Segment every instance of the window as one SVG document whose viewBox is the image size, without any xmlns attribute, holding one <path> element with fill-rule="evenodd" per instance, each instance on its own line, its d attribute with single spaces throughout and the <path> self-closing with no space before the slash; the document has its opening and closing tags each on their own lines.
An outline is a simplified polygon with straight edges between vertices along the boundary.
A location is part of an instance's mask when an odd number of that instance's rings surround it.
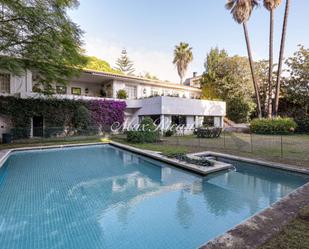
<svg viewBox="0 0 309 249">
<path fill-rule="evenodd" d="M 67 92 L 67 88 L 64 86 L 56 86 L 56 93 L 59 94 L 66 94 Z"/>
<path fill-rule="evenodd" d="M 212 116 L 204 116 L 203 121 L 203 126 L 208 127 L 213 127 L 214 125 L 214 117 Z"/>
<path fill-rule="evenodd" d="M 151 96 L 159 96 L 160 95 L 159 92 L 160 90 L 155 88 L 151 88 Z"/>
<path fill-rule="evenodd" d="M 10 93 L 10 74 L 0 74 L 0 93 Z"/>
<path fill-rule="evenodd" d="M 126 85 L 125 88 L 126 93 L 127 91 L 127 95 L 128 99 L 136 99 L 137 97 L 137 87 L 135 86 Z"/>
<path fill-rule="evenodd" d="M 186 126 L 186 116 L 172 116 L 172 124 Z"/>
<path fill-rule="evenodd" d="M 73 87 L 71 89 L 71 94 L 76 95 L 81 95 L 81 88 Z"/>
</svg>

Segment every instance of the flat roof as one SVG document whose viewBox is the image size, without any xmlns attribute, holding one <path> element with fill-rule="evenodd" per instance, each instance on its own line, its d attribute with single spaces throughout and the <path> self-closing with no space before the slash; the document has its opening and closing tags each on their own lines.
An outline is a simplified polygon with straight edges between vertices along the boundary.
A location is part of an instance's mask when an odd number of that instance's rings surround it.
<svg viewBox="0 0 309 249">
<path fill-rule="evenodd" d="M 139 82 L 139 83 L 151 85 L 158 86 L 168 87 L 180 89 L 194 91 L 200 92 L 201 90 L 200 88 L 196 87 L 195 87 L 169 82 L 157 80 L 148 79 L 140 77 L 120 74 L 101 71 L 99 71 L 88 69 L 83 69 L 83 72 L 86 73 L 97 76 L 103 76 L 112 79 L 126 80 L 128 81 Z"/>
</svg>

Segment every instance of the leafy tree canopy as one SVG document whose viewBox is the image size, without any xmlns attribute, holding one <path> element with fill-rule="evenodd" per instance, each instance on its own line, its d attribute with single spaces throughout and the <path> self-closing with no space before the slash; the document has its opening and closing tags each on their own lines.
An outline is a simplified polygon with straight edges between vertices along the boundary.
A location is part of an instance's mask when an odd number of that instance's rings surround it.
<svg viewBox="0 0 309 249">
<path fill-rule="evenodd" d="M 208 99 L 221 99 L 227 101 L 227 114 L 229 118 L 237 122 L 246 122 L 254 107 L 253 98 L 252 98 L 254 91 L 251 82 L 250 69 L 247 58 L 238 56 L 229 57 L 226 51 L 215 48 L 210 51 L 205 61 L 205 72 L 201 81 L 202 91 L 202 97 Z M 236 112 L 240 115 L 235 116 Z"/>
<path fill-rule="evenodd" d="M 154 80 L 159 80 L 159 78 L 157 76 L 153 75 L 152 75 L 148 72 L 146 72 L 143 77 L 147 79 Z"/>
<path fill-rule="evenodd" d="M 299 44 L 299 50 L 294 53 L 294 55 L 286 60 L 286 64 L 288 67 L 289 76 L 285 77 L 284 83 L 283 90 L 287 99 L 291 102 L 295 104 L 300 107 L 305 115 L 309 115 L 309 49 Z"/>
<path fill-rule="evenodd" d="M 78 1 L 74 0 L 22 0 L 18 1 L 6 0 L 1 0 L 0 7 L 0 68 L 8 70 L 14 73 L 20 73 L 25 69 L 30 69 L 38 75 L 38 81 L 49 89 L 51 82 L 63 83 L 64 84 L 71 78 L 77 75 L 83 63 L 85 63 L 81 48 L 82 42 L 81 37 L 83 33 L 79 27 L 71 21 L 66 12 L 67 8 L 72 8 L 78 6 Z"/>
<path fill-rule="evenodd" d="M 131 75 L 133 74 L 135 70 L 133 66 L 134 66 L 133 62 L 128 57 L 126 49 L 123 49 L 122 52 L 121 57 L 117 59 L 116 63 L 117 67 L 116 69 L 124 73 L 124 74 Z"/>
<path fill-rule="evenodd" d="M 111 67 L 109 63 L 105 61 L 94 56 L 87 56 L 87 62 L 85 66 L 83 67 L 86 69 L 90 69 L 100 71 L 115 73 L 122 73 L 122 72 Z"/>
</svg>

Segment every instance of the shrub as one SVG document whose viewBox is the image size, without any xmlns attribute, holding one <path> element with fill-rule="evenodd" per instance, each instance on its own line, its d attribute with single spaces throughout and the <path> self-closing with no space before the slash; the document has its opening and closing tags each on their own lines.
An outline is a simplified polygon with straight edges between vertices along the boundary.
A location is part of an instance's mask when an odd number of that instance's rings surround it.
<svg viewBox="0 0 309 249">
<path fill-rule="evenodd" d="M 277 117 L 279 118 L 265 119 L 267 118 L 259 119 L 255 119 L 251 121 L 250 128 L 251 132 L 258 134 L 288 134 L 294 132 L 297 126 L 296 122 L 291 118 L 285 118 Z"/>
<path fill-rule="evenodd" d="M 221 128 L 213 127 L 211 128 L 199 128 L 196 130 L 196 134 L 198 138 L 216 138 L 220 137 L 220 135 L 222 131 L 222 129 Z"/>
<path fill-rule="evenodd" d="M 295 118 L 295 122 L 297 123 L 297 127 L 296 132 L 303 133 L 308 133 L 309 135 L 309 114 L 308 116 L 304 116 L 299 118 Z"/>
<path fill-rule="evenodd" d="M 159 131 L 158 131 L 156 126 L 151 118 L 146 117 L 146 118 L 143 119 L 137 130 L 129 131 L 127 131 L 127 141 L 134 143 L 152 143 L 157 141 L 159 137 Z"/>
<path fill-rule="evenodd" d="M 164 132 L 164 136 L 166 137 L 170 137 L 174 135 L 175 133 L 176 135 L 177 130 L 176 132 L 176 128 L 177 127 L 173 126 L 171 127 L 167 130 Z"/>
<path fill-rule="evenodd" d="M 127 92 L 123 89 L 122 89 L 118 91 L 117 94 L 117 98 L 120 99 L 127 99 Z"/>
<path fill-rule="evenodd" d="M 255 107 L 254 103 L 250 102 L 252 101 L 247 101 L 243 98 L 239 97 L 236 97 L 227 101 L 227 114 L 228 118 L 237 123 L 244 123 L 248 122 L 250 116 L 253 111 L 254 111 Z"/>
</svg>

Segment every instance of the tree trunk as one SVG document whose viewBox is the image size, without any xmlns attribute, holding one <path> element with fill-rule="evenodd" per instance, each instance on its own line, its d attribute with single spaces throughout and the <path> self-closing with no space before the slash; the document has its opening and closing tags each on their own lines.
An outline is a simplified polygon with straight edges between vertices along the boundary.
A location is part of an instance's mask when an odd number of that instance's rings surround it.
<svg viewBox="0 0 309 249">
<path fill-rule="evenodd" d="M 251 49 L 248 32 L 246 22 L 243 22 L 243 26 L 246 42 L 247 49 L 249 60 L 250 67 L 253 83 L 255 91 L 256 100 L 257 106 L 257 113 L 259 118 L 262 118 L 261 104 L 260 99 L 259 86 L 256 79 L 254 71 L 254 67 L 253 62 Z"/>
<path fill-rule="evenodd" d="M 267 113 L 268 118 L 271 118 L 272 116 L 272 92 L 273 88 L 272 83 L 273 63 L 273 37 L 274 19 L 274 9 L 270 10 L 270 25 L 269 44 L 269 66 L 268 85 L 268 90 Z"/>
<path fill-rule="evenodd" d="M 276 86 L 275 100 L 275 104 L 274 113 L 276 117 L 278 114 L 279 101 L 280 91 L 281 77 L 283 60 L 285 44 L 286 36 L 287 25 L 289 10 L 290 4 L 290 0 L 286 0 L 286 4 L 285 11 L 283 26 L 282 31 L 281 43 L 279 57 L 278 68 Z"/>
</svg>

